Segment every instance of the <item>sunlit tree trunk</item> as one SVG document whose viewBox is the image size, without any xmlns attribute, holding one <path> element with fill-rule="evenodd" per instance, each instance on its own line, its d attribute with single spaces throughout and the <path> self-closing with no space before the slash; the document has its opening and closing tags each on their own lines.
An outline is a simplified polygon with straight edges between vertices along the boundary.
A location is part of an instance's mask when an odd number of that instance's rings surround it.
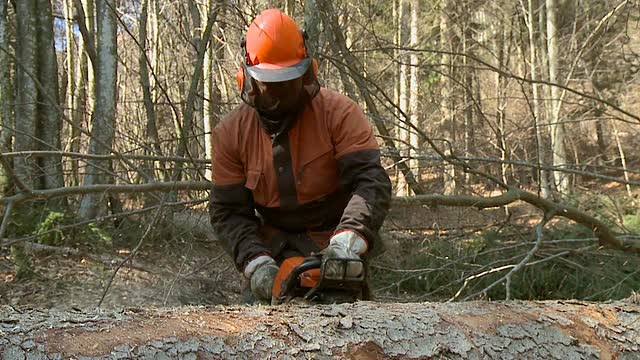
<svg viewBox="0 0 640 360">
<path fill-rule="evenodd" d="M 419 87 L 420 81 L 418 69 L 418 52 L 412 51 L 409 58 L 410 68 L 409 101 L 410 122 L 412 126 L 418 129 L 420 128 L 419 117 L 420 102 L 419 97 Z M 419 31 L 420 27 L 419 18 L 419 0 L 411 0 L 410 29 L 410 48 L 417 48 L 420 34 Z M 413 159 L 410 162 L 410 167 L 414 175 L 419 178 L 419 162 L 416 158 L 418 154 L 419 146 L 419 140 L 418 133 L 410 127 L 409 132 L 409 143 L 411 147 L 409 154 Z"/>
<path fill-rule="evenodd" d="M 563 167 L 567 164 L 566 155 L 566 151 L 564 142 L 565 138 L 565 131 L 564 126 L 560 121 L 560 89 L 556 86 L 550 86 L 550 93 L 551 96 L 549 109 L 550 117 L 549 116 L 553 153 L 552 158 L 554 167 Z M 547 43 L 549 74 L 549 82 L 557 85 L 559 78 L 559 59 L 558 36 L 557 25 L 558 5 L 556 0 L 546 0 L 546 5 L 547 19 L 546 23 L 547 27 Z M 557 190 L 561 192 L 567 191 L 569 178 L 565 173 L 558 171 L 553 171 L 554 184 Z"/>
<path fill-rule="evenodd" d="M 500 158 L 502 162 L 500 166 L 500 171 L 501 179 L 504 183 L 508 182 L 507 176 L 508 166 L 506 163 L 508 155 L 506 136 L 506 101 L 505 97 L 506 89 L 506 80 L 502 73 L 504 71 L 506 58 L 510 55 L 505 53 L 505 19 L 501 17 L 496 28 L 494 36 L 494 50 L 497 55 L 497 67 L 502 71 L 495 72 L 495 92 L 497 132 L 497 143 L 500 154 Z"/>
<path fill-rule="evenodd" d="M 442 120 L 443 120 L 446 136 L 451 143 L 446 145 L 444 151 L 446 155 L 451 155 L 451 145 L 455 143 L 456 131 L 454 115 L 453 93 L 453 83 L 451 77 L 453 73 L 452 55 L 446 53 L 442 53 L 441 62 L 443 66 L 443 72 L 440 83 Z M 448 51 L 453 50 L 454 35 L 449 23 L 450 9 L 452 0 L 443 0 L 441 4 L 440 31 L 440 44 L 442 49 Z M 454 194 L 456 190 L 456 177 L 455 166 L 446 163 L 444 167 L 443 178 L 444 186 L 443 193 L 446 195 Z"/>
<path fill-rule="evenodd" d="M 204 89 L 205 69 L 206 65 L 203 61 L 201 80 L 198 85 L 197 93 L 194 99 L 193 119 L 188 132 L 188 151 L 193 158 L 198 158 L 200 153 L 200 145 L 204 144 L 200 141 L 203 137 L 201 134 L 203 131 L 201 127 L 204 115 L 204 96 L 203 98 Z M 201 16 L 198 6 L 194 0 L 188 2 L 190 16 L 192 24 L 192 42 L 196 48 L 201 40 L 203 26 L 206 26 L 207 17 L 205 12 L 204 16 Z M 206 54 L 211 46 L 206 46 L 204 57 L 206 60 Z M 192 178 L 196 175 L 197 171 L 191 171 L 190 177 Z M 196 64 L 197 58 L 194 62 Z"/>
<path fill-rule="evenodd" d="M 64 11 L 66 19 L 65 28 L 66 46 L 67 90 L 67 113 L 69 129 L 68 133 L 69 137 L 68 142 L 69 150 L 73 152 L 80 152 L 80 130 L 84 109 L 81 105 L 79 97 L 84 96 L 84 78 L 86 75 L 86 59 L 83 70 L 80 64 L 76 70 L 76 59 L 80 59 L 85 58 L 81 40 L 79 50 L 77 54 L 75 49 L 76 39 L 74 32 L 74 13 L 72 0 L 63 0 Z M 74 159 L 69 159 L 68 165 L 71 172 L 68 180 L 71 186 L 79 185 L 78 160 Z"/>
<path fill-rule="evenodd" d="M 400 63 L 397 79 L 398 97 L 398 105 L 401 111 L 400 117 L 401 121 L 398 123 L 397 133 L 398 140 L 397 145 L 404 162 L 410 151 L 409 132 L 409 127 L 407 123 L 410 121 L 409 102 L 409 71 L 407 51 L 401 48 L 406 46 L 409 40 L 409 35 L 410 28 L 408 27 L 410 14 L 408 0 L 399 0 L 397 12 L 398 19 L 397 40 L 397 44 L 400 49 L 397 58 Z M 406 181 L 402 173 L 398 172 L 397 176 L 396 191 L 396 196 L 402 196 L 407 195 L 408 189 Z"/>
<path fill-rule="evenodd" d="M 219 52 L 222 52 L 222 46 L 220 42 L 212 39 L 205 53 L 205 57 L 203 71 L 203 85 L 204 95 L 202 124 L 205 155 L 208 159 L 212 159 L 212 131 L 218 121 L 220 110 L 221 96 L 216 79 L 216 63 L 218 60 Z M 217 5 L 215 0 L 208 0 L 207 5 L 203 7 L 201 14 L 204 18 Z M 212 176 L 211 169 L 207 168 L 205 172 L 206 179 L 211 180 Z M 221 9 L 216 10 L 221 12 Z"/>
<path fill-rule="evenodd" d="M 284 12 L 288 15 L 292 17 L 296 14 L 294 14 L 295 6 L 295 1 L 293 0 L 285 0 L 284 3 Z"/>
<path fill-rule="evenodd" d="M 464 86 L 464 121 L 463 126 L 464 130 L 463 153 L 464 156 L 471 156 L 471 152 L 473 147 L 474 131 L 474 123 L 473 119 L 474 113 L 474 70 L 470 63 L 469 56 L 462 56 L 462 63 L 463 67 L 462 74 L 462 79 Z M 462 35 L 462 46 L 464 54 L 474 55 L 472 49 L 474 41 L 473 36 L 473 17 L 475 9 L 470 6 L 469 1 L 464 1 L 464 19 L 461 24 L 463 28 Z M 463 174 L 465 184 L 470 180 L 467 172 Z"/>
<path fill-rule="evenodd" d="M 96 68 L 95 105 L 92 117 L 91 139 L 89 145 L 89 154 L 108 155 L 112 150 L 114 133 L 116 106 L 117 52 L 115 8 L 115 0 L 97 0 L 96 4 L 97 22 L 97 64 Z M 112 163 L 108 160 L 97 160 L 93 159 L 88 161 L 86 173 L 83 184 L 90 185 L 113 182 L 113 177 L 110 172 Z M 89 219 L 106 212 L 106 207 L 101 194 L 85 194 L 81 200 L 79 214 L 80 218 Z"/>
<path fill-rule="evenodd" d="M 538 166 L 546 164 L 546 149 L 545 132 L 542 119 L 543 113 L 541 109 L 540 94 L 540 86 L 535 83 L 538 79 L 538 61 L 537 52 L 536 19 L 535 12 L 538 8 L 538 4 L 537 0 L 528 0 L 527 19 L 529 45 L 530 65 L 530 77 L 532 81 L 532 98 L 534 129 L 536 140 L 537 158 Z M 546 170 L 538 169 L 539 189 L 540 196 L 548 199 L 549 195 L 548 173 Z"/>
</svg>

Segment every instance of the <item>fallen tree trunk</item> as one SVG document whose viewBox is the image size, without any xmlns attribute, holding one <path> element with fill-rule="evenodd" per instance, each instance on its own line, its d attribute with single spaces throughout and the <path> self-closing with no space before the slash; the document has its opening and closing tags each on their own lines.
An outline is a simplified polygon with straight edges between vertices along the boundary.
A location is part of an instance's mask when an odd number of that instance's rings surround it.
<svg viewBox="0 0 640 360">
<path fill-rule="evenodd" d="M 118 358 L 183 358 L 187 359 L 270 358 L 432 359 L 640 359 L 640 306 L 634 302 L 590 303 L 574 301 L 548 301 L 541 302 L 384 303 L 364 302 L 353 304 L 317 306 L 294 305 L 275 307 L 249 306 L 190 307 L 164 310 L 146 309 L 131 309 L 121 312 L 88 313 L 35 310 L 19 311 L 7 306 L 0 308 L 0 355 L 3 359 Z"/>
</svg>

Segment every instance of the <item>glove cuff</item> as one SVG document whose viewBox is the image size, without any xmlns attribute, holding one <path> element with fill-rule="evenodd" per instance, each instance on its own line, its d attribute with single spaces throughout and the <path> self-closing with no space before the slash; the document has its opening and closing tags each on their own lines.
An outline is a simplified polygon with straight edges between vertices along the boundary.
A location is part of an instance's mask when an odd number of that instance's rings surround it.
<svg viewBox="0 0 640 360">
<path fill-rule="evenodd" d="M 366 240 L 361 235 L 356 232 L 348 229 L 344 229 L 337 232 L 331 237 L 330 241 L 330 245 L 343 247 L 359 255 L 363 255 L 368 249 L 368 244 Z"/>
<path fill-rule="evenodd" d="M 254 272 L 260 267 L 266 264 L 271 263 L 276 264 L 274 259 L 268 255 L 261 254 L 255 257 L 248 262 L 243 271 L 244 278 L 250 279 Z"/>
</svg>

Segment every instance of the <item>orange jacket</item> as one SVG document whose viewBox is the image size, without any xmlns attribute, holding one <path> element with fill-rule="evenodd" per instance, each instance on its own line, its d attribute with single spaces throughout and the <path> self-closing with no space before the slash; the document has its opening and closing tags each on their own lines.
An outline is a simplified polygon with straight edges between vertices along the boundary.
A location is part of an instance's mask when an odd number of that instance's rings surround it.
<svg viewBox="0 0 640 360">
<path fill-rule="evenodd" d="M 390 181 L 380 162 L 379 148 L 371 127 L 361 109 L 354 101 L 336 92 L 323 88 L 301 110 L 292 128 L 284 134 L 275 138 L 263 130 L 255 109 L 243 103 L 223 119 L 213 132 L 213 187 L 210 205 L 211 222 L 219 238 L 226 244 L 240 269 L 256 255 L 273 252 L 262 233 L 254 209 L 267 225 L 288 233 L 305 233 L 324 230 L 327 235 L 317 243 L 321 247 L 326 246 L 330 233 L 342 229 L 351 229 L 360 233 L 369 243 L 369 249 L 377 239 L 377 232 L 387 212 L 390 195 Z"/>
</svg>

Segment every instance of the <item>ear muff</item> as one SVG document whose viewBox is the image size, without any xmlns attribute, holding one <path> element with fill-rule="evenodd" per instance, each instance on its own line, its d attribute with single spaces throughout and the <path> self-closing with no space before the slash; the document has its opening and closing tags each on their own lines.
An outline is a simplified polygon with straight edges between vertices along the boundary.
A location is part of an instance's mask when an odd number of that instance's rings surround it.
<svg viewBox="0 0 640 360">
<path fill-rule="evenodd" d="M 236 78 L 238 86 L 239 91 L 241 92 L 243 91 L 244 79 L 244 70 L 241 66 L 241 68 L 239 68 L 236 74 Z"/>
</svg>

